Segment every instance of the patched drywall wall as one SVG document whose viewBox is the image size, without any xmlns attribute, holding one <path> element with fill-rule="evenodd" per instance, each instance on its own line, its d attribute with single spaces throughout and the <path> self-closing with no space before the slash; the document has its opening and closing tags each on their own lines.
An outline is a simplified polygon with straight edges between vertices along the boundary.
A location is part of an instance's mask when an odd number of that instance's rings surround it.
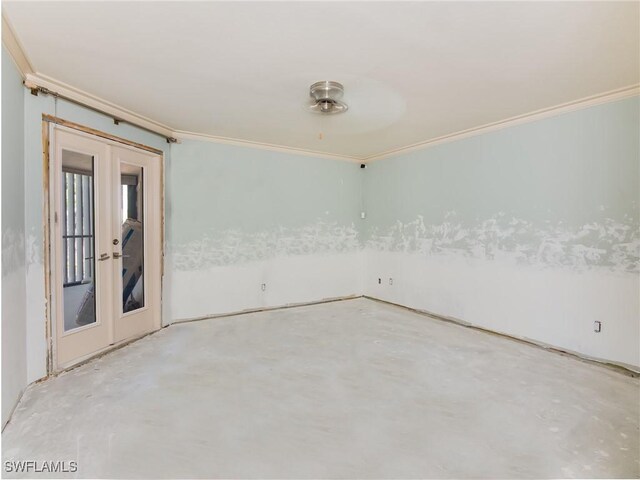
<svg viewBox="0 0 640 480">
<path fill-rule="evenodd" d="M 361 294 L 359 229 L 361 225 L 359 214 L 363 173 L 358 164 L 201 141 L 186 141 L 172 147 L 173 168 L 166 173 L 171 225 L 167 226 L 168 246 L 167 252 L 172 285 L 170 318 L 174 321 L 248 309 L 283 305 Z"/>
<path fill-rule="evenodd" d="M 26 367 L 26 346 L 25 257 L 24 188 L 25 184 L 24 169 L 24 101 L 22 79 L 9 54 L 3 46 L 2 51 L 2 290 L 2 364 L 11 368 L 4 368 L 2 374 L 2 427 L 6 423 L 27 382 Z"/>
<path fill-rule="evenodd" d="M 368 216 L 365 233 L 365 291 L 368 295 L 584 354 L 636 367 L 640 366 L 640 309 L 639 305 L 640 237 L 639 201 L 640 129 L 638 96 L 413 152 L 368 165 L 364 195 Z M 602 321 L 602 333 L 593 333 L 593 321 Z"/>
</svg>

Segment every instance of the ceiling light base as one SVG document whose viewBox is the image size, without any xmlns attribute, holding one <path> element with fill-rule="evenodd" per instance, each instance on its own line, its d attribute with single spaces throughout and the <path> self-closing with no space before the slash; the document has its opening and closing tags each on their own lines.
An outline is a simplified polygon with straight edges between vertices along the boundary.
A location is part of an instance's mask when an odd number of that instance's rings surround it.
<svg viewBox="0 0 640 480">
<path fill-rule="evenodd" d="M 310 107 L 311 112 L 323 114 L 334 114 L 346 112 L 348 108 L 347 104 L 341 101 L 344 93 L 344 88 L 342 84 L 332 81 L 320 81 L 311 85 L 310 90 L 310 96 L 314 102 Z"/>
</svg>

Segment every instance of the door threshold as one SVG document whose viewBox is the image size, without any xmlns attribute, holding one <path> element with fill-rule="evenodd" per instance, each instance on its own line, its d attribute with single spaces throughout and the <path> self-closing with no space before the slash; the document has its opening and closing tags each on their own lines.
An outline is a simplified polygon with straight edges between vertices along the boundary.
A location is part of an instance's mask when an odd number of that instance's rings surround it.
<svg viewBox="0 0 640 480">
<path fill-rule="evenodd" d="M 101 357 L 107 354 L 122 348 L 134 342 L 159 331 L 161 329 L 157 329 L 134 337 L 128 338 L 119 342 L 87 355 L 80 357 L 77 359 L 60 366 L 46 377 L 41 380 L 51 377 L 54 377 L 79 367 L 91 361 Z"/>
</svg>

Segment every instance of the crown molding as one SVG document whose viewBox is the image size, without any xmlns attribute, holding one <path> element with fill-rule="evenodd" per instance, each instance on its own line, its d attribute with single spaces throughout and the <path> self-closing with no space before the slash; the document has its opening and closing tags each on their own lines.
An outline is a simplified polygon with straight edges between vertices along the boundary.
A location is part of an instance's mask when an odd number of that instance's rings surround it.
<svg viewBox="0 0 640 480">
<path fill-rule="evenodd" d="M 440 144 L 483 134 L 597 105 L 640 95 L 640 84 L 633 85 L 502 120 L 460 131 L 368 156 L 354 156 L 328 153 L 314 150 L 226 137 L 174 129 L 169 126 L 48 76 L 35 71 L 7 18 L 2 14 L 2 41 L 26 83 L 48 89 L 93 108 L 103 111 L 115 118 L 137 124 L 166 137 L 175 137 L 179 139 L 204 141 L 299 155 L 361 163 L 368 163 L 427 148 Z"/>
<path fill-rule="evenodd" d="M 6 48 L 21 75 L 22 75 L 23 79 L 29 74 L 33 74 L 34 70 L 19 41 L 7 18 L 2 13 L 2 43 Z"/>
<path fill-rule="evenodd" d="M 442 136 L 366 157 L 362 162 L 367 163 L 384 159 L 407 153 L 425 149 L 429 147 L 503 129 L 522 124 L 532 122 L 586 108 L 631 97 L 640 95 L 640 83 L 615 90 L 569 102 L 491 123 Z"/>
<path fill-rule="evenodd" d="M 532 122 L 586 108 L 631 97 L 640 95 L 640 84 L 634 85 L 554 106 L 480 126 L 456 132 L 370 156 L 354 156 L 335 154 L 302 148 L 286 146 L 173 129 L 168 126 L 103 99 L 42 74 L 26 73 L 25 82 L 46 88 L 107 113 L 115 118 L 136 123 L 167 137 L 175 137 L 179 140 L 196 140 L 299 155 L 360 163 L 368 163 L 428 148 L 433 146 L 495 131 L 526 123 Z"/>
<path fill-rule="evenodd" d="M 257 142 L 173 129 L 169 126 L 156 121 L 82 90 L 43 74 L 35 73 L 28 73 L 25 77 L 25 83 L 28 87 L 35 86 L 42 87 L 106 113 L 118 119 L 140 125 L 161 135 L 168 137 L 176 137 L 179 141 L 188 139 L 260 149 L 285 153 L 354 162 L 362 162 L 360 158 L 294 147 Z"/>
<path fill-rule="evenodd" d="M 267 150 L 276 152 L 285 153 L 337 160 L 362 163 L 363 159 L 358 157 L 336 154 L 301 148 L 252 141 L 218 136 L 178 130 L 174 132 L 174 136 L 180 140 L 195 140 L 221 144 L 225 144 L 250 148 Z"/>
<path fill-rule="evenodd" d="M 82 90 L 42 74 L 36 73 L 26 75 L 25 83 L 28 87 L 35 86 L 42 87 L 74 100 L 87 106 L 104 112 L 120 120 L 136 124 L 153 131 L 163 136 L 169 137 L 173 137 L 173 129 L 170 127 L 152 119 L 144 116 Z"/>
<path fill-rule="evenodd" d="M 464 130 L 369 156 L 354 156 L 335 154 L 314 150 L 226 137 L 175 129 L 147 117 L 138 114 L 113 103 L 42 74 L 26 73 L 25 81 L 54 91 L 92 107 L 106 112 L 115 118 L 136 123 L 167 137 L 174 137 L 180 140 L 193 140 L 251 148 L 284 153 L 360 163 L 368 163 L 428 148 L 433 146 L 495 131 L 526 123 L 532 122 L 586 108 L 631 97 L 640 95 L 640 84 L 633 85 L 539 110 L 521 115 Z"/>
</svg>

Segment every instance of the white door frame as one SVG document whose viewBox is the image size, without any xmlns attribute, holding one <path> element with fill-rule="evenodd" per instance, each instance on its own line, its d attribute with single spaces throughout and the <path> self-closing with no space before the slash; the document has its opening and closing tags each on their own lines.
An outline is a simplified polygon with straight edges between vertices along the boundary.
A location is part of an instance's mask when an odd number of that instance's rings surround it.
<svg viewBox="0 0 640 480">
<path fill-rule="evenodd" d="M 47 296 L 46 309 L 46 338 L 48 350 L 47 363 L 47 375 L 54 374 L 77 365 L 87 360 L 128 343 L 160 329 L 162 325 L 162 289 L 164 266 L 164 153 L 160 150 L 99 131 L 55 117 L 44 114 L 43 119 L 43 174 L 45 206 L 44 210 L 45 268 L 45 291 Z M 55 267 L 56 249 L 60 241 L 56 236 L 55 209 L 51 208 L 56 200 L 56 187 L 54 181 L 56 169 L 51 166 L 56 165 L 55 136 L 54 128 L 122 149 L 154 156 L 152 160 L 158 162 L 159 172 L 157 183 L 160 213 L 158 218 L 160 235 L 158 252 L 160 256 L 158 260 L 159 271 L 151 272 L 150 279 L 158 289 L 157 307 L 151 331 L 139 335 L 113 342 L 111 345 L 62 365 L 58 364 L 56 320 L 60 314 L 56 301 L 60 293 L 56 293 L 58 280 Z M 113 330 L 111 326 L 111 339 L 113 339 Z M 96 256 L 100 253 L 96 250 Z"/>
</svg>

